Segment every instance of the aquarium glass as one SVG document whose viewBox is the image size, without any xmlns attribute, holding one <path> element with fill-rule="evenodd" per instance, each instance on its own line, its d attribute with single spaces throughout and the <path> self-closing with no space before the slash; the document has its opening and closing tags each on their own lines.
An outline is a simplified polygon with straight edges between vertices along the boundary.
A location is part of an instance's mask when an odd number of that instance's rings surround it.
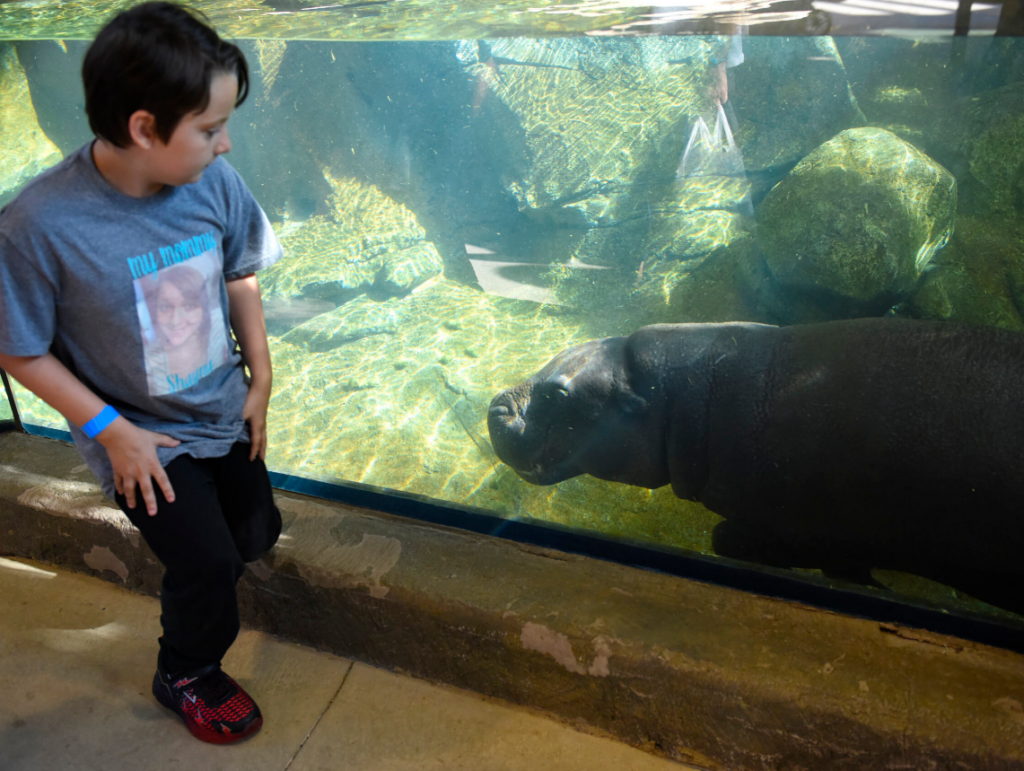
<svg viewBox="0 0 1024 771">
<path fill-rule="evenodd" d="M 732 2 L 655 7 L 611 0 L 478 2 L 378 0 L 332 4 L 299 0 L 195 2 L 246 54 L 252 74 L 251 96 L 232 118 L 230 162 L 241 172 L 277 230 L 286 257 L 260 275 L 274 368 L 267 463 L 274 470 L 312 479 L 368 485 L 617 539 L 714 556 L 712 533 L 722 517 L 664 487 L 648 489 L 581 475 L 547 487 L 527 483 L 495 456 L 486 425 L 491 398 L 530 376 L 565 347 L 659 323 L 740 321 L 787 324 L 887 315 L 1024 329 L 1024 48 L 1009 6 L 975 3 L 966 14 L 949 0 Z M 88 41 L 105 18 L 128 2 L 0 2 L 0 202 L 9 201 L 26 181 L 90 140 L 78 73 Z M 1010 614 L 946 582 L 904 571 L 876 569 L 859 582 L 865 591 L 956 611 L 1011 619 Z M 59 415 L 18 386 L 18 403 L 27 423 L 64 427 Z M 793 567 L 806 580 L 850 586 L 857 576 L 823 576 L 819 564 Z"/>
</svg>

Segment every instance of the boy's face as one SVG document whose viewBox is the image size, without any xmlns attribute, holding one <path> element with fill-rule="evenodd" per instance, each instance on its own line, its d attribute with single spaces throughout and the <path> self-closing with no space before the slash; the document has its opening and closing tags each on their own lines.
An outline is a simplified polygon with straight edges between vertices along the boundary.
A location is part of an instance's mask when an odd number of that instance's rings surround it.
<svg viewBox="0 0 1024 771">
<path fill-rule="evenodd" d="M 150 170 L 155 183 L 179 186 L 199 181 L 203 172 L 219 155 L 229 152 L 231 148 L 227 122 L 233 111 L 238 91 L 238 82 L 234 74 L 218 73 L 212 77 L 210 87 L 210 99 L 205 111 L 185 115 L 176 127 L 167 143 L 156 140 L 152 146 Z"/>
</svg>

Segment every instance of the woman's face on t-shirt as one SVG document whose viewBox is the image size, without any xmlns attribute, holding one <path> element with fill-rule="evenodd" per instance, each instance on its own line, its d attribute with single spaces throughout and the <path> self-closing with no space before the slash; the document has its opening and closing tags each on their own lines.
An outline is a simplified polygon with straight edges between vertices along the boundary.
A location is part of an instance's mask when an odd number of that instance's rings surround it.
<svg viewBox="0 0 1024 771">
<path fill-rule="evenodd" d="M 203 308 L 197 301 L 187 299 L 173 283 L 165 280 L 160 287 L 157 298 L 157 325 L 166 344 L 172 347 L 177 347 L 194 342 L 203 318 Z"/>
</svg>

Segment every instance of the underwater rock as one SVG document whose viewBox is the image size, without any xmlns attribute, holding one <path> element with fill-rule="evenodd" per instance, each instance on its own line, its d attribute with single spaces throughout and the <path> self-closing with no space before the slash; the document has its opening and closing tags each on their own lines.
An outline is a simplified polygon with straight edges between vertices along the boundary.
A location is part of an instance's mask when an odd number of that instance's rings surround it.
<svg viewBox="0 0 1024 771">
<path fill-rule="evenodd" d="M 968 154 L 970 171 L 987 191 L 991 208 L 994 212 L 1018 216 L 1024 213 L 1024 114 L 1000 114 L 971 144 Z"/>
<path fill-rule="evenodd" d="M 959 212 L 970 216 L 985 217 L 992 215 L 1020 216 L 1024 211 L 1024 116 L 1024 82 L 982 92 L 943 105 L 929 125 L 921 127 L 923 135 L 920 141 L 914 142 L 956 177 L 959 190 Z"/>
<path fill-rule="evenodd" d="M 726 519 L 714 531 L 715 553 L 778 567 L 818 568 L 831 575 L 870 582 L 872 567 L 900 570 L 928 577 L 1012 612 L 1024 612 L 1023 566 L 1018 545 L 1024 532 L 1024 467 L 1024 433 L 1024 335 L 1004 330 L 900 319 L 861 319 L 786 327 L 749 324 L 654 325 L 627 336 L 594 340 L 562 351 L 531 378 L 494 396 L 488 415 L 489 433 L 497 456 L 533 485 L 552 485 L 582 474 L 651 489 L 669 485 L 679 498 L 698 501 Z"/>
<path fill-rule="evenodd" d="M 963 179 L 971 211 L 980 214 L 992 213 L 1013 216 L 1024 214 L 1024 84 L 1018 83 L 961 100 L 945 114 L 936 143 L 947 148 L 952 166 L 959 180 Z"/>
<path fill-rule="evenodd" d="M 39 126 L 33 105 L 25 73 L 19 61 L 13 44 L 0 42 L 0 202 L 10 199 L 21 185 L 42 171 L 60 161 L 63 157 L 57 147 L 48 139 Z"/>
<path fill-rule="evenodd" d="M 632 304 L 638 310 L 633 314 L 636 321 L 629 331 L 643 325 L 658 323 L 745 321 L 767 323 L 773 320 L 756 302 L 749 290 L 754 280 L 753 273 L 759 257 L 756 241 L 751 237 L 734 240 L 728 247 L 721 248 L 699 263 L 661 262 L 640 276 L 632 294 Z"/>
<path fill-rule="evenodd" d="M 755 202 L 796 163 L 813 149 L 845 129 L 864 125 L 866 121 L 853 94 L 843 62 L 832 38 L 826 36 L 786 38 L 750 36 L 743 38 L 745 63 L 728 70 L 730 85 L 728 106 L 735 112 L 737 122 L 736 139 L 742 149 L 747 173 L 754 187 Z"/>
<path fill-rule="evenodd" d="M 478 112 L 487 111 L 487 123 L 493 126 L 491 140 L 496 152 L 507 154 L 512 160 L 507 186 L 521 209 L 561 224 L 591 227 L 610 224 L 633 212 L 633 201 L 645 201 L 646 190 L 634 187 L 656 175 L 671 180 L 686 140 L 683 134 L 688 112 L 695 116 L 708 99 L 699 97 L 698 76 L 710 55 L 710 40 L 684 37 L 625 40 L 503 38 L 495 40 L 460 42 L 456 51 L 468 76 L 482 84 Z M 633 216 L 646 216 L 646 205 Z"/>
<path fill-rule="evenodd" d="M 908 296 L 935 253 L 946 243 L 954 224 L 957 197 L 956 182 L 949 172 L 895 135 L 882 129 L 866 128 L 845 131 L 804 158 L 766 197 L 758 210 L 759 235 L 767 267 L 779 297 L 775 311 L 786 323 L 882 314 Z"/>
<path fill-rule="evenodd" d="M 654 221 L 645 251 L 649 262 L 688 262 L 704 259 L 717 249 L 729 246 L 733 241 L 750 233 L 754 227 L 754 214 L 750 199 L 750 185 L 743 176 L 715 176 L 684 177 L 677 179 L 670 192 L 658 203 L 661 216 Z"/>
<path fill-rule="evenodd" d="M 503 179 L 521 209 L 543 229 L 576 234 L 571 241 L 552 238 L 552 288 L 559 302 L 574 307 L 622 308 L 631 304 L 627 293 L 637 278 L 659 265 L 685 261 L 689 268 L 751 229 L 752 213 L 739 150 L 732 147 L 730 168 L 692 168 L 680 171 L 681 161 L 697 125 L 716 125 L 716 107 L 710 98 L 706 83 L 711 54 L 723 47 L 723 38 L 682 36 L 610 40 L 541 40 L 511 39 L 461 42 L 457 51 L 467 73 L 481 84 L 477 129 L 494 154 L 507 159 Z M 698 141 L 691 155 L 720 158 L 724 155 L 709 134 L 705 142 Z M 602 274 L 570 268 L 579 263 L 611 268 Z"/>
<path fill-rule="evenodd" d="M 305 298 L 284 298 L 267 296 L 262 299 L 263 312 L 268 334 L 279 335 L 319 315 L 334 309 L 336 305 L 328 301 Z"/>
<path fill-rule="evenodd" d="M 290 298 L 302 295 L 340 304 L 368 291 L 380 297 L 403 295 L 442 271 L 443 263 L 434 245 L 426 240 L 424 231 L 411 212 L 382 193 L 376 188 L 353 179 L 335 178 L 325 171 L 325 175 L 334 190 L 332 218 L 315 216 L 280 236 L 286 257 L 260 275 L 261 284 L 267 296 Z"/>
<path fill-rule="evenodd" d="M 289 40 L 278 65 L 275 58 L 281 49 L 258 41 L 240 41 L 253 67 L 254 104 L 245 107 L 251 117 L 233 130 L 232 160 L 272 220 L 303 221 L 314 215 L 328 215 L 333 191 L 321 172 L 326 167 L 333 177 L 355 179 L 372 186 L 414 214 L 444 258 L 451 260 L 458 244 L 476 239 L 461 232 L 473 227 L 514 239 L 513 231 L 534 227 L 511 204 L 502 183 L 504 155 L 492 156 L 477 143 L 469 121 L 474 90 L 463 74 L 451 40 L 432 42 L 404 40 L 369 44 L 356 40 L 321 42 Z M 472 280 L 468 264 L 455 260 L 446 265 L 447 275 Z"/>
<path fill-rule="evenodd" d="M 1024 330 L 1024 257 L 1019 246 L 1024 242 L 1024 227 L 1014 218 L 990 218 L 982 219 L 960 216 L 949 243 L 939 254 L 899 314 L 917 318 L 943 320 L 1011 329 Z"/>
<path fill-rule="evenodd" d="M 301 346 L 310 352 L 325 352 L 371 335 L 386 334 L 394 335 L 405 318 L 404 306 L 393 298 L 384 302 L 374 301 L 364 296 L 355 299 L 337 308 L 320 314 L 287 332 L 283 337 L 284 341 Z"/>
<path fill-rule="evenodd" d="M 457 52 L 467 74 L 478 82 L 479 130 L 495 155 L 506 158 L 505 185 L 522 210 L 538 222 L 584 231 L 571 256 L 585 263 L 634 269 L 644 257 L 645 242 L 652 233 L 665 233 L 666 249 L 672 246 L 671 232 L 687 226 L 686 214 L 708 208 L 708 198 L 697 194 L 681 195 L 676 185 L 676 171 L 694 121 L 704 112 L 713 120 L 714 106 L 707 95 L 704 81 L 713 48 L 722 44 L 718 37 L 647 37 L 635 39 L 507 39 L 460 42 Z M 685 253 L 685 236 L 674 247 Z M 689 235 L 701 240 L 693 227 Z"/>
<path fill-rule="evenodd" d="M 875 36 L 841 36 L 834 39 L 850 81 L 850 86 L 869 124 L 895 133 L 916 146 L 953 171 L 933 150 L 927 139 L 949 108 L 949 98 L 954 81 L 964 71 L 950 65 L 950 47 L 941 45 L 922 45 L 914 41 L 879 35 Z M 977 45 L 973 42 L 963 41 L 969 46 Z"/>
</svg>

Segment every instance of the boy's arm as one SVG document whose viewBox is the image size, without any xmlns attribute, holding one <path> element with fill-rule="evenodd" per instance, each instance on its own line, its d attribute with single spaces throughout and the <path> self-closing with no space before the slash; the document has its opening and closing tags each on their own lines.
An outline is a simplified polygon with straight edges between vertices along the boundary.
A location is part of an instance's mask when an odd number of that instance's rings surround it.
<svg viewBox="0 0 1024 771">
<path fill-rule="evenodd" d="M 140 489 L 150 517 L 157 513 L 157 504 L 151 480 L 156 480 L 168 502 L 174 502 L 174 492 L 167 476 L 157 457 L 156 447 L 176 447 L 180 441 L 138 427 L 120 415 L 96 436 L 96 440 L 107 450 L 114 473 L 114 480 L 117 491 L 125 496 L 129 507 L 134 509 L 136 501 L 136 484 Z M 0 366 L 27 388 L 77 426 L 83 426 L 104 408 L 106 404 L 51 354 L 47 353 L 41 356 L 19 357 L 0 354 Z"/>
<path fill-rule="evenodd" d="M 266 417 L 272 385 L 272 367 L 258 281 L 255 273 L 225 282 L 228 294 L 230 321 L 244 361 L 249 370 L 251 379 L 243 410 L 243 418 L 248 422 L 252 444 L 249 459 L 265 458 L 267 442 L 266 427 Z"/>
</svg>

